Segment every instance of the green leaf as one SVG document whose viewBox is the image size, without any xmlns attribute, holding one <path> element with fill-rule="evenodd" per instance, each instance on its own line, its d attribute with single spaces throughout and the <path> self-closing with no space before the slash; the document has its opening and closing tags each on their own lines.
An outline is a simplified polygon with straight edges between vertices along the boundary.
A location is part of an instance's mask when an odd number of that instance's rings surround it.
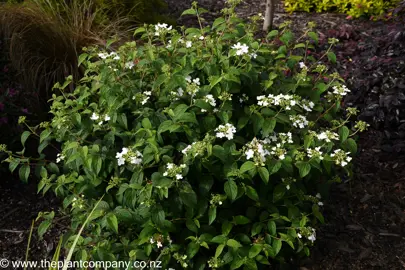
<svg viewBox="0 0 405 270">
<path fill-rule="evenodd" d="M 270 174 L 269 174 L 268 170 L 264 167 L 259 167 L 258 171 L 261 178 L 266 185 L 268 183 Z"/>
<path fill-rule="evenodd" d="M 51 225 L 51 221 L 49 220 L 46 220 L 42 221 L 38 228 L 38 235 L 41 240 L 43 236 L 46 232 L 50 226 Z"/>
<path fill-rule="evenodd" d="M 224 244 L 220 244 L 216 249 L 215 256 L 215 258 L 218 258 L 221 254 L 225 246 Z"/>
<path fill-rule="evenodd" d="M 276 36 L 280 33 L 279 32 L 278 30 L 273 30 L 269 32 L 267 36 L 267 39 L 271 39 L 271 38 Z"/>
<path fill-rule="evenodd" d="M 42 131 L 40 135 L 40 143 L 41 143 L 45 140 L 50 136 L 51 132 L 49 129 L 46 129 Z"/>
<path fill-rule="evenodd" d="M 11 160 L 13 161 L 10 161 L 9 165 L 9 169 L 12 174 L 14 171 L 20 163 L 19 160 L 15 159 Z"/>
<path fill-rule="evenodd" d="M 227 244 L 227 246 L 234 248 L 239 248 L 243 246 L 237 241 L 233 239 L 229 239 L 226 244 Z"/>
<path fill-rule="evenodd" d="M 195 233 L 198 233 L 198 229 L 196 225 L 193 220 L 189 219 L 187 219 L 186 222 L 186 227 L 191 231 Z"/>
<path fill-rule="evenodd" d="M 272 245 L 272 247 L 275 253 L 275 255 L 277 255 L 281 249 L 282 245 L 282 241 L 279 239 L 274 239 Z"/>
<path fill-rule="evenodd" d="M 188 9 L 184 11 L 181 15 L 181 16 L 188 15 L 196 15 L 197 13 L 198 12 L 194 9 Z"/>
<path fill-rule="evenodd" d="M 250 161 L 246 161 L 242 166 L 241 165 L 240 172 L 243 173 L 245 172 L 253 169 L 257 167 L 256 166 L 254 162 Z"/>
<path fill-rule="evenodd" d="M 189 259 L 192 259 L 198 252 L 200 248 L 200 245 L 199 244 L 195 242 L 192 242 L 188 244 L 186 253 Z"/>
<path fill-rule="evenodd" d="M 284 185 L 283 185 L 280 184 L 276 186 L 273 193 L 273 202 L 276 202 L 280 200 L 284 197 L 285 193 L 285 189 Z"/>
<path fill-rule="evenodd" d="M 327 56 L 330 62 L 334 63 L 335 65 L 336 61 L 336 55 L 332 52 L 328 52 Z"/>
<path fill-rule="evenodd" d="M 209 222 L 208 225 L 210 225 L 215 221 L 216 217 L 216 207 L 210 207 L 208 213 Z"/>
<path fill-rule="evenodd" d="M 233 226 L 231 222 L 227 221 L 226 221 L 222 223 L 222 234 L 226 236 L 229 234 L 232 229 Z"/>
<path fill-rule="evenodd" d="M 224 235 L 219 235 L 217 236 L 216 236 L 210 240 L 210 242 L 220 244 L 225 244 L 228 239 L 229 238 Z"/>
<path fill-rule="evenodd" d="M 357 151 L 357 145 L 355 141 L 351 138 L 349 138 L 345 143 L 345 144 L 350 152 L 353 154 L 357 153 L 358 149 Z"/>
<path fill-rule="evenodd" d="M 31 134 L 31 132 L 29 131 L 24 131 L 21 136 L 21 142 L 24 147 L 26 141 Z"/>
<path fill-rule="evenodd" d="M 232 180 L 228 180 L 224 185 L 224 190 L 226 194 L 232 201 L 236 199 L 238 192 L 238 188 L 236 182 Z"/>
<path fill-rule="evenodd" d="M 270 118 L 272 119 L 267 119 L 264 121 L 262 129 L 263 133 L 263 137 L 265 137 L 269 135 L 273 131 L 275 127 L 277 122 L 275 118 Z"/>
<path fill-rule="evenodd" d="M 343 127 L 340 127 L 338 132 L 339 134 L 340 143 L 341 142 L 345 142 L 347 139 L 350 133 L 350 130 L 345 126 L 341 126 Z"/>
<path fill-rule="evenodd" d="M 269 220 L 267 225 L 269 233 L 271 234 L 269 235 L 276 236 L 276 224 L 273 220 Z"/>
<path fill-rule="evenodd" d="M 261 233 L 262 230 L 264 225 L 262 223 L 258 222 L 256 222 L 252 227 L 251 233 L 251 237 L 252 237 L 260 233 Z"/>
<path fill-rule="evenodd" d="M 250 223 L 250 221 L 247 217 L 240 215 L 234 217 L 234 222 L 239 225 L 244 225 Z"/>
<path fill-rule="evenodd" d="M 148 118 L 144 118 L 142 121 L 142 126 L 146 129 L 152 129 L 152 125 L 149 119 Z"/>
<path fill-rule="evenodd" d="M 136 29 L 134 33 L 134 37 L 135 36 L 138 34 L 146 32 L 146 29 L 144 27 L 140 27 Z"/>
<path fill-rule="evenodd" d="M 249 198 L 255 201 L 259 201 L 259 197 L 256 191 L 253 187 L 250 186 L 246 186 L 246 193 Z"/>
<path fill-rule="evenodd" d="M 255 258 L 262 250 L 263 246 L 260 244 L 255 244 L 250 248 L 248 257 L 251 258 Z"/>
<path fill-rule="evenodd" d="M 309 163 L 305 162 L 302 162 L 300 161 L 295 164 L 298 169 L 299 169 L 299 173 L 301 178 L 305 177 L 309 173 L 311 169 L 311 165 Z"/>
<path fill-rule="evenodd" d="M 317 43 L 318 43 L 318 37 L 317 33 L 313 32 L 308 32 L 308 36 L 312 39 Z"/>
<path fill-rule="evenodd" d="M 245 262 L 243 258 L 237 257 L 235 257 L 232 262 L 230 266 L 230 270 L 232 270 L 240 268 L 244 263 Z"/>
<path fill-rule="evenodd" d="M 316 204 L 315 203 L 312 207 L 312 212 L 315 217 L 323 224 L 324 222 L 324 218 L 322 214 L 321 214 L 319 210 L 319 206 Z"/>
<path fill-rule="evenodd" d="M 193 189 L 188 185 L 183 185 L 180 191 L 180 197 L 183 203 L 184 204 L 191 207 L 195 207 L 197 204 L 197 196 Z"/>
<path fill-rule="evenodd" d="M 114 214 L 110 214 L 109 216 L 108 214 L 107 221 L 108 227 L 116 233 L 118 234 L 118 222 L 117 218 Z"/>
<path fill-rule="evenodd" d="M 21 167 L 20 166 L 19 172 L 19 176 L 22 181 L 26 183 L 28 182 L 28 178 L 30 174 L 30 166 L 27 164 L 26 164 Z"/>
</svg>

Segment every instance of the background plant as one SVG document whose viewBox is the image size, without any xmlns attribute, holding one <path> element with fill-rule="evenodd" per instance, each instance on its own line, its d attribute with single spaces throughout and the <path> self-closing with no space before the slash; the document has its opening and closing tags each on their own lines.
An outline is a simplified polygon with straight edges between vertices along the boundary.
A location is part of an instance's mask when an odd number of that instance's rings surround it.
<svg viewBox="0 0 405 270">
<path fill-rule="evenodd" d="M 346 0 L 312 0 L 308 1 L 300 0 L 286 0 L 284 2 L 286 11 L 290 12 L 297 11 L 303 11 L 307 12 L 314 11 L 318 12 L 333 11 L 346 14 L 354 18 L 358 18 L 362 16 L 366 16 L 376 18 L 381 15 L 385 13 L 389 9 L 394 7 L 401 1 L 397 0 L 391 0 L 387 1 L 381 0 L 356 0 L 352 1 Z"/>
<path fill-rule="evenodd" d="M 72 233 L 65 248 L 76 246 L 74 254 L 76 260 L 162 260 L 165 266 L 199 269 L 212 268 L 238 268 L 244 266 L 249 269 L 266 268 L 275 261 L 285 262 L 294 254 L 309 255 L 309 248 L 316 239 L 316 225 L 324 220 L 321 213 L 322 201 L 331 183 L 338 181 L 341 174 L 351 174 L 350 162 L 357 149 L 353 136 L 367 127 L 362 121 L 352 124 L 348 120 L 358 112 L 353 108 L 342 111 L 340 101 L 349 91 L 338 74 L 329 72 L 325 62 L 336 63 L 336 57 L 331 50 L 337 39 L 329 39 L 329 49 L 318 59 L 309 55 L 307 51 L 315 50 L 318 40 L 313 23 L 308 24 L 304 35 L 296 38 L 289 28 L 289 22 L 270 32 L 264 40 L 255 40 L 253 31 L 257 26 L 245 23 L 235 15 L 234 10 L 239 1 L 229 1 L 230 7 L 223 10 L 225 17 L 217 18 L 212 26 L 177 30 L 166 24 L 147 25 L 136 30 L 134 35 L 141 36 L 142 43 L 128 42 L 115 51 L 110 49 L 88 48 L 78 59 L 85 67 L 85 75 L 71 92 L 72 76 L 62 84 L 56 84 L 51 106 L 52 120 L 31 128 L 22 135 L 23 144 L 30 135 L 39 138 L 39 161 L 13 153 L 2 147 L 9 156 L 10 169 L 14 170 L 20 165 L 19 176 L 26 181 L 34 161 L 42 179 L 37 189 L 43 193 L 52 190 L 63 199 L 63 207 L 72 211 Z M 55 141 L 63 145 L 55 163 L 41 152 Z M 198 16 L 206 11 L 194 5 L 183 13 Z M 79 236 L 75 232 L 86 219 L 90 222 Z M 103 200 L 95 207 L 96 202 L 103 196 Z"/>
</svg>

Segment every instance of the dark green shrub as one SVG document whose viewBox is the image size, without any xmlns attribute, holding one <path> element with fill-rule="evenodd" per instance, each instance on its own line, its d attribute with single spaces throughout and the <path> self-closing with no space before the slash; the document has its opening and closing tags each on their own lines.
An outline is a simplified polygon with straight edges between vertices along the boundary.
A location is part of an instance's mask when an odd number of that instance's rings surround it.
<svg viewBox="0 0 405 270">
<path fill-rule="evenodd" d="M 306 28 L 305 35 L 297 40 L 288 28 L 289 22 L 284 23 L 280 29 L 270 32 L 264 40 L 254 39 L 255 22 L 247 24 L 235 16 L 234 7 L 240 1 L 232 0 L 230 8 L 224 10 L 225 17 L 216 19 L 211 27 L 186 29 L 180 32 L 165 24 L 149 25 L 136 30 L 135 35 L 141 35 L 142 45 L 130 41 L 113 53 L 90 47 L 78 59 L 86 67 L 85 75 L 72 92 L 66 90 L 71 83 L 71 77 L 62 85 L 56 84 L 51 106 L 52 122 L 41 123 L 42 132 L 26 131 L 21 138 L 36 135 L 40 142 L 39 152 L 56 140 L 63 145 L 55 163 L 42 156 L 37 168 L 41 176 L 39 191 L 53 190 L 63 201 L 63 207 L 72 211 L 72 236 L 68 238 L 66 248 L 70 247 L 78 228 L 87 219 L 97 200 L 103 198 L 92 214 L 75 250 L 75 260 L 150 261 L 163 261 L 162 267 L 197 269 L 222 268 L 268 269 L 270 263 L 288 260 L 292 254 L 309 255 L 309 248 L 316 239 L 315 227 L 323 221 L 321 194 L 326 196 L 328 186 L 337 180 L 341 173 L 351 174 L 350 159 L 358 151 L 353 137 L 367 126 L 361 121 L 350 128 L 346 126 L 356 109 L 348 108 L 343 119 L 340 104 L 342 97 L 349 92 L 338 74 L 330 72 L 320 61 L 337 62 L 331 48 L 338 40 L 331 39 L 329 48 L 319 60 L 307 54 L 307 50 L 315 50 L 318 37 L 310 23 Z M 18 156 L 6 150 L 11 170 L 18 168 L 21 179 L 28 180 L 30 158 Z M 194 5 L 186 14 L 196 15 L 205 12 Z"/>
</svg>

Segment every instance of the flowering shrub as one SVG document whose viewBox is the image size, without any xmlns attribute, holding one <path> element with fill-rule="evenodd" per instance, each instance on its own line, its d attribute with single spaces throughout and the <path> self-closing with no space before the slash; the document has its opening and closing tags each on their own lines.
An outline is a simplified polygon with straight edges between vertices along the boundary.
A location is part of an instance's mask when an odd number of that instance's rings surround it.
<svg viewBox="0 0 405 270">
<path fill-rule="evenodd" d="M 348 127 L 350 117 L 357 113 L 356 109 L 348 107 L 342 120 L 340 101 L 349 91 L 338 74 L 329 73 L 324 61 L 336 62 L 336 58 L 331 49 L 337 40 L 331 39 L 329 48 L 319 60 L 306 53 L 316 48 L 317 36 L 310 23 L 303 37 L 295 39 L 286 22 L 262 40 L 256 40 L 253 35 L 254 23 L 247 24 L 235 16 L 234 9 L 238 1 L 233 0 L 211 27 L 176 30 L 165 24 L 147 25 L 136 30 L 142 41 L 140 46 L 134 42 L 126 43 L 115 52 L 100 51 L 96 48 L 87 48 L 79 60 L 86 68 L 85 76 L 71 93 L 65 90 L 71 82 L 71 77 L 62 85 L 57 84 L 51 109 L 53 120 L 23 134 L 22 141 L 35 132 L 40 142 L 39 153 L 55 139 L 63 145 L 56 163 L 43 159 L 38 164 L 41 177 L 39 191 L 45 192 L 51 189 L 63 199 L 63 207 L 71 210 L 73 231 L 82 224 L 99 198 L 103 199 L 91 216 L 91 223 L 85 229 L 75 250 L 76 259 L 113 260 L 161 260 L 166 267 L 201 269 L 210 268 L 238 268 L 244 265 L 250 269 L 278 260 L 282 261 L 292 254 L 309 254 L 309 248 L 316 239 L 316 225 L 324 220 L 321 213 L 322 198 L 331 182 L 337 181 L 341 173 L 350 174 L 350 160 L 357 150 L 353 136 L 367 127 L 362 121 Z M 20 164 L 19 174 L 24 179 L 30 174 L 29 158 L 21 158 L 8 151 L 12 171 Z M 195 4 L 183 14 L 199 15 L 205 11 Z M 39 135 L 36 131 L 39 127 L 44 129 Z M 68 248 L 72 241 L 72 236 L 67 242 Z"/>
</svg>

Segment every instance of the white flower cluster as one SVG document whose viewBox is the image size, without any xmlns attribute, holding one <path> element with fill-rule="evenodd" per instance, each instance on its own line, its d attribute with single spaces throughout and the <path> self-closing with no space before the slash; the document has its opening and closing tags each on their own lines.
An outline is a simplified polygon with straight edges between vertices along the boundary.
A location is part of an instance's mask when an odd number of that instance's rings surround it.
<svg viewBox="0 0 405 270">
<path fill-rule="evenodd" d="M 264 95 L 256 97 L 258 101 L 258 105 L 262 107 L 279 106 L 283 107 L 287 111 L 292 109 L 292 107 L 297 106 L 301 107 L 302 108 L 306 111 L 311 112 L 315 104 L 311 101 L 303 99 L 300 98 L 302 97 L 297 96 L 280 94 L 278 95 L 269 94 L 267 97 Z"/>
<path fill-rule="evenodd" d="M 215 107 L 216 105 L 216 100 L 214 99 L 213 95 L 209 94 L 204 97 L 205 102 L 209 103 L 211 106 Z"/>
<path fill-rule="evenodd" d="M 339 86 L 334 86 L 332 87 L 333 91 L 333 94 L 341 96 L 344 96 L 351 92 L 345 85 L 337 85 Z"/>
<path fill-rule="evenodd" d="M 146 91 L 142 93 L 138 93 L 131 99 L 140 101 L 142 105 L 146 104 L 147 102 L 150 98 L 152 94 L 152 92 L 150 91 Z"/>
<path fill-rule="evenodd" d="M 299 62 L 299 65 L 301 69 L 307 69 L 307 67 L 304 62 Z"/>
<path fill-rule="evenodd" d="M 218 126 L 215 130 L 216 134 L 216 137 L 220 138 L 224 138 L 225 137 L 229 140 L 233 139 L 234 135 L 235 132 L 236 134 L 236 129 L 232 124 L 226 123 L 228 124 Z"/>
<path fill-rule="evenodd" d="M 308 126 L 308 122 L 305 116 L 299 115 L 294 115 L 296 116 L 290 115 L 290 119 L 293 123 L 293 125 L 294 127 L 303 129 L 304 128 L 307 126 Z"/>
<path fill-rule="evenodd" d="M 180 100 L 178 99 L 184 95 L 184 90 L 180 87 L 176 90 L 178 91 L 172 91 L 171 93 L 171 97 L 175 100 Z"/>
<path fill-rule="evenodd" d="M 178 166 L 173 163 L 167 163 L 166 166 L 166 170 L 163 174 L 163 176 L 174 177 L 178 180 L 184 179 L 183 178 L 183 174 L 182 176 L 183 171 L 186 167 L 186 165 L 184 164 L 180 164 L 182 165 Z"/>
<path fill-rule="evenodd" d="M 163 243 L 164 239 L 163 240 L 163 235 L 159 235 L 161 236 L 156 237 L 156 239 L 153 237 L 151 237 L 149 242 L 151 243 L 149 244 L 153 244 L 156 243 L 157 248 L 161 248 L 163 247 Z M 170 244 L 172 244 L 172 241 L 168 235 L 166 239 L 169 243 Z"/>
<path fill-rule="evenodd" d="M 127 69 L 131 69 L 135 66 L 134 62 L 130 61 L 126 63 L 125 64 L 125 68 Z"/>
<path fill-rule="evenodd" d="M 185 79 L 188 84 L 187 87 L 187 93 L 193 97 L 196 95 L 199 90 L 200 83 L 200 79 L 198 78 L 196 78 L 192 79 L 191 76 L 187 76 Z"/>
<path fill-rule="evenodd" d="M 349 152 L 344 152 L 344 151 L 340 149 L 336 149 L 330 156 L 334 159 L 336 165 L 339 165 L 343 167 L 347 165 L 352 159 L 350 156 L 347 156 L 351 153 Z"/>
<path fill-rule="evenodd" d="M 319 193 L 317 193 L 315 197 L 319 200 L 321 199 L 321 194 Z M 325 205 L 322 203 L 324 202 L 319 201 L 318 200 L 318 205 L 321 206 Z"/>
<path fill-rule="evenodd" d="M 271 154 L 270 153 L 266 148 L 269 144 L 269 140 L 259 140 L 255 138 L 250 142 L 251 143 L 246 144 L 246 149 L 244 153 L 245 153 L 246 157 L 247 160 L 252 159 L 254 160 L 255 164 L 259 165 L 263 165 L 266 160 L 266 157 Z"/>
<path fill-rule="evenodd" d="M 106 53 L 99 53 L 98 56 L 102 59 L 106 59 L 110 57 L 111 57 L 115 60 L 120 60 L 120 56 L 116 54 L 118 53 L 115 52 L 111 52 L 110 54 Z"/>
<path fill-rule="evenodd" d="M 277 156 L 280 160 L 284 160 L 285 158 L 285 156 L 287 152 L 286 150 L 281 143 L 277 143 L 275 147 L 272 147 L 270 153 L 275 156 Z"/>
<path fill-rule="evenodd" d="M 288 133 L 279 133 L 277 134 L 275 133 L 264 140 L 268 140 L 270 142 L 277 142 L 277 141 L 281 143 L 282 144 L 290 143 L 291 145 L 293 142 L 292 137 L 292 133 L 290 132 L 286 132 Z"/>
<path fill-rule="evenodd" d="M 236 55 L 240 56 L 241 55 L 248 54 L 249 52 L 249 47 L 245 44 L 241 44 L 239 41 L 236 45 L 235 43 L 231 48 L 236 50 Z"/>
<path fill-rule="evenodd" d="M 244 92 L 241 97 L 240 96 L 239 101 L 241 104 L 249 100 L 249 98 Z"/>
<path fill-rule="evenodd" d="M 313 228 L 309 227 L 309 228 L 305 230 L 305 234 L 307 235 L 307 239 L 311 241 L 313 243 L 316 239 L 316 230 Z M 300 238 L 302 238 L 302 234 L 300 233 L 299 233 L 296 235 Z"/>
<path fill-rule="evenodd" d="M 57 154 L 56 163 L 58 163 L 66 158 L 65 157 L 63 154 L 59 153 Z"/>
<path fill-rule="evenodd" d="M 160 35 L 169 31 L 172 30 L 172 26 L 167 26 L 169 25 L 165 23 L 161 24 L 159 22 L 156 26 L 155 24 L 155 36 L 160 36 Z"/>
<path fill-rule="evenodd" d="M 198 156 L 204 156 L 204 155 L 207 150 L 208 146 L 215 137 L 209 136 L 202 141 L 200 141 L 194 142 L 186 147 L 181 151 L 184 156 L 188 159 L 190 158 L 194 158 Z"/>
<path fill-rule="evenodd" d="M 307 154 L 309 158 L 320 158 L 318 159 L 323 160 L 323 153 L 321 150 L 320 152 L 321 148 L 322 147 L 315 147 L 315 149 L 307 149 Z"/>
<path fill-rule="evenodd" d="M 117 152 L 116 155 L 116 157 L 118 161 L 118 166 L 120 166 L 124 165 L 127 160 L 129 160 L 129 163 L 134 165 L 138 165 L 142 163 L 142 159 L 143 155 L 138 151 L 136 151 L 134 152 L 125 147 L 123 147 L 121 152 Z"/>
<path fill-rule="evenodd" d="M 90 119 L 94 121 L 96 121 L 100 119 L 100 116 L 97 114 L 93 112 L 93 113 Z M 101 121 L 97 124 L 102 125 L 103 123 L 103 121 L 109 121 L 111 119 L 110 116 L 106 115 L 103 116 L 104 120 L 99 120 Z"/>
<path fill-rule="evenodd" d="M 316 134 L 316 135 L 318 139 L 319 140 L 323 140 L 327 142 L 331 142 L 331 140 L 338 140 L 338 138 L 339 138 L 337 133 L 332 132 L 328 130 L 325 131 L 320 133 L 321 134 Z"/>
<path fill-rule="evenodd" d="M 75 196 L 72 200 L 72 206 L 73 208 L 78 207 L 80 209 L 84 208 L 84 199 L 83 201 L 84 196 L 83 193 L 79 199 L 78 200 Z"/>
</svg>

